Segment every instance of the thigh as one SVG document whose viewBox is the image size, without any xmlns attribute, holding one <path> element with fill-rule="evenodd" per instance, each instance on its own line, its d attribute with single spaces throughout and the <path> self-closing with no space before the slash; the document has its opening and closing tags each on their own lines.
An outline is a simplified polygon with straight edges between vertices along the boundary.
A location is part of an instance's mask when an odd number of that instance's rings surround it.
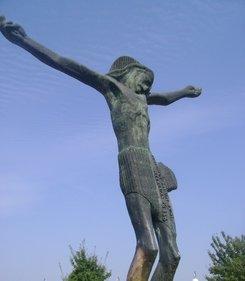
<svg viewBox="0 0 245 281">
<path fill-rule="evenodd" d="M 151 213 L 151 205 L 147 199 L 141 195 L 137 193 L 131 193 L 127 195 L 126 194 L 125 198 L 129 215 L 136 234 L 137 242 L 139 244 L 145 248 L 152 249 L 157 249 L 157 245 L 155 237 L 154 230 Z"/>
<path fill-rule="evenodd" d="M 166 222 L 154 222 L 154 227 L 156 235 L 158 242 L 160 258 L 160 262 L 168 264 L 174 262 L 180 258 L 179 251 L 177 246 L 176 237 L 176 233 L 175 228 L 173 228 L 171 224 L 169 224 Z"/>
</svg>

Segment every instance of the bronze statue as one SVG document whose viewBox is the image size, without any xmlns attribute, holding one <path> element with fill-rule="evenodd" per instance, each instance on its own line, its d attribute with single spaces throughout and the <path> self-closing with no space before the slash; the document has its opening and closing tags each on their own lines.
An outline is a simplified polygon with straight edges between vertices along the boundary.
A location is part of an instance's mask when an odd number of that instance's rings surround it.
<svg viewBox="0 0 245 281">
<path fill-rule="evenodd" d="M 150 90 L 155 76 L 152 71 L 131 57 L 125 56 L 118 58 L 112 65 L 108 73 L 103 76 L 76 62 L 61 56 L 46 48 L 28 37 L 23 28 L 19 25 L 9 22 L 2 16 L 0 20 L 0 31 L 9 41 L 23 48 L 44 63 L 94 88 L 104 96 L 110 110 L 112 123 L 117 139 L 119 152 L 118 156 L 121 190 L 125 197 L 127 207 L 137 239 L 136 251 L 127 276 L 127 281 L 148 281 L 151 270 L 159 249 L 159 261 L 151 281 L 172 281 L 180 258 L 176 242 L 176 233 L 174 219 L 168 192 L 177 188 L 176 180 L 172 171 L 161 163 L 156 162 L 150 150 L 148 138 L 150 127 L 150 122 L 148 114 L 148 105 L 168 105 L 184 97 L 194 98 L 201 94 L 201 89 L 190 86 L 178 91 L 163 94 L 153 94 Z"/>
</svg>

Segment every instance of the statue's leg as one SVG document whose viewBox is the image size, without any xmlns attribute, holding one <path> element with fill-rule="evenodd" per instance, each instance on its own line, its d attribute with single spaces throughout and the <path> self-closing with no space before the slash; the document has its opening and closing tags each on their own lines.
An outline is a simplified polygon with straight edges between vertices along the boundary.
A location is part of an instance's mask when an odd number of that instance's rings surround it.
<svg viewBox="0 0 245 281">
<path fill-rule="evenodd" d="M 176 270 L 179 263 L 180 257 L 176 241 L 176 233 L 174 225 L 170 225 L 166 222 L 156 222 L 154 224 L 155 232 L 157 237 L 159 248 L 159 261 L 155 271 L 151 280 L 152 281 L 173 281 Z"/>
<path fill-rule="evenodd" d="M 137 242 L 136 251 L 127 276 L 127 281 L 148 281 L 149 276 L 154 262 L 157 255 L 158 249 L 155 237 L 151 214 L 151 206 L 148 200 L 139 194 L 137 193 L 131 193 L 125 196 L 127 207 L 131 220 L 133 226 L 135 231 Z"/>
</svg>

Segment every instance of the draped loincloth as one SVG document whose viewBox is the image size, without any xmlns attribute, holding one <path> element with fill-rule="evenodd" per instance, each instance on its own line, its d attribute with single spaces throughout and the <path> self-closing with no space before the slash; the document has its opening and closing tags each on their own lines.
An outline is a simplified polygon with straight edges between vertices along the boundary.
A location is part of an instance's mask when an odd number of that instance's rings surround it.
<svg viewBox="0 0 245 281">
<path fill-rule="evenodd" d="M 129 147 L 119 152 L 118 158 L 119 166 L 120 184 L 122 192 L 125 196 L 131 193 L 137 193 L 146 198 L 150 202 L 152 209 L 152 213 L 153 219 L 165 222 L 173 222 L 173 216 L 171 204 L 169 199 L 168 190 L 168 178 L 164 178 L 161 172 L 161 166 L 157 165 L 155 160 L 149 149 L 144 148 L 140 147 Z M 162 165 L 168 169 L 167 167 L 162 164 Z"/>
</svg>

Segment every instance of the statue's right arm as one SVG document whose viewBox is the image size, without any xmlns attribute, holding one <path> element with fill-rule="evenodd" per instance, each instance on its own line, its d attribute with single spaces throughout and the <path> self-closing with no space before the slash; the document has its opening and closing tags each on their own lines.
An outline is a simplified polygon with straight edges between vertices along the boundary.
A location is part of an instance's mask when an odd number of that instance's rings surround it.
<svg viewBox="0 0 245 281">
<path fill-rule="evenodd" d="M 59 55 L 36 42 L 26 35 L 25 31 L 20 25 L 10 22 L 6 22 L 5 17 L 1 16 L 0 19 L 0 30 L 7 40 L 21 47 L 30 53 L 38 59 L 44 63 L 74 78 L 94 88 L 103 94 L 106 92 L 108 86 L 109 80 L 103 75 L 101 75 L 74 61 L 70 59 L 60 56 Z"/>
</svg>

